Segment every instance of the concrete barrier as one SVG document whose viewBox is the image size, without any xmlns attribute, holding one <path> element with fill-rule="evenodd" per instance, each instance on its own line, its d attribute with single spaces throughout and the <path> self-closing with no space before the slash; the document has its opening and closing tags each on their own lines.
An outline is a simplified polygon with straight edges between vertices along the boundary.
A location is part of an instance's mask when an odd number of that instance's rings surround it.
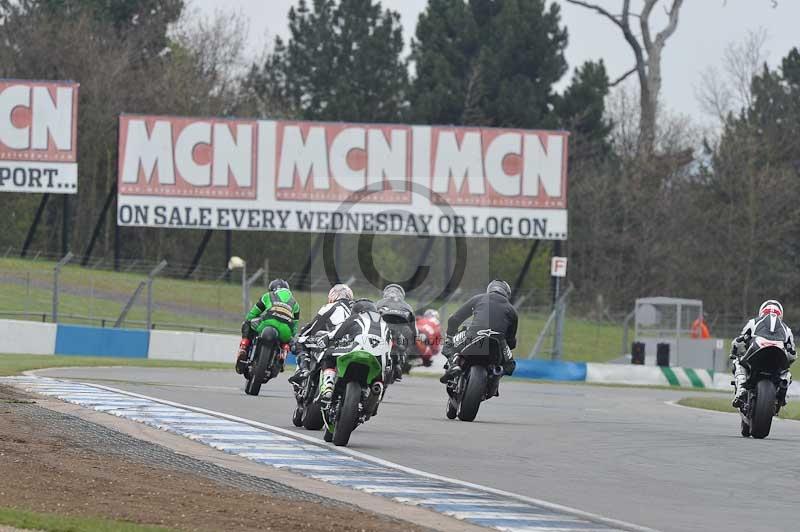
<svg viewBox="0 0 800 532">
<path fill-rule="evenodd" d="M 12 320 L 0 320 L 0 353 L 16 353 L 36 355 L 55 355 L 57 325 L 54 324 Z"/>
<path fill-rule="evenodd" d="M 235 352 L 241 338 L 241 336 L 201 333 L 195 333 L 195 339 L 192 360 L 206 362 L 216 362 L 229 363 L 233 366 Z"/>
<path fill-rule="evenodd" d="M 70 325 L 58 325 L 56 333 L 55 352 L 58 355 L 95 356 L 130 358 L 147 358 L 149 345 L 149 332 L 140 330 L 110 329 Z"/>
<path fill-rule="evenodd" d="M 714 388 L 714 374 L 710 370 L 673 367 L 661 367 L 615 364 L 601 364 L 587 363 L 586 382 L 614 384 L 624 384 L 674 386 L 702 388 Z"/>
<path fill-rule="evenodd" d="M 561 381 L 585 381 L 587 374 L 587 364 L 580 362 L 568 362 L 537 360 L 518 360 L 515 372 L 514 377 L 530 379 Z"/>
<path fill-rule="evenodd" d="M 197 333 L 190 332 L 164 331 L 157 330 L 151 331 L 149 343 L 148 358 L 164 360 L 170 360 L 193 361 Z"/>
</svg>

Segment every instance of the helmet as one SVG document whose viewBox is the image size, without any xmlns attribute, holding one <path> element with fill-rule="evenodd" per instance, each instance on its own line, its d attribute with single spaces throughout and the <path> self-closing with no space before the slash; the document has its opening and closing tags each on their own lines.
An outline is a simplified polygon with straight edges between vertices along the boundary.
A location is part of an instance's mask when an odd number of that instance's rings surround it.
<svg viewBox="0 0 800 532">
<path fill-rule="evenodd" d="M 274 292 L 280 289 L 290 289 L 288 282 L 282 279 L 275 279 L 271 281 L 268 287 L 269 291 Z"/>
<path fill-rule="evenodd" d="M 488 285 L 486 290 L 486 294 L 494 292 L 499 294 L 503 296 L 508 299 L 512 298 L 511 297 L 511 289 L 509 285 L 506 281 L 500 280 L 492 280 Z"/>
<path fill-rule="evenodd" d="M 776 300 L 767 300 L 762 303 L 759 309 L 759 316 L 762 316 L 770 314 L 774 314 L 782 318 L 783 316 L 783 308 L 780 302 Z"/>
<path fill-rule="evenodd" d="M 396 299 L 403 300 L 405 297 L 405 291 L 401 285 L 392 283 L 386 286 L 383 291 L 383 297 L 386 298 Z"/>
<path fill-rule="evenodd" d="M 377 308 L 374 302 L 366 298 L 362 298 L 357 300 L 353 303 L 352 310 L 352 314 L 356 315 L 365 312 L 377 312 Z"/>
<path fill-rule="evenodd" d="M 348 285 L 344 284 L 335 284 L 330 290 L 328 294 L 328 303 L 333 303 L 340 300 L 353 300 L 353 291 Z"/>
<path fill-rule="evenodd" d="M 438 321 L 440 320 L 440 316 L 438 311 L 434 309 L 429 309 L 424 312 L 424 317 L 430 319 L 434 319 Z"/>
</svg>

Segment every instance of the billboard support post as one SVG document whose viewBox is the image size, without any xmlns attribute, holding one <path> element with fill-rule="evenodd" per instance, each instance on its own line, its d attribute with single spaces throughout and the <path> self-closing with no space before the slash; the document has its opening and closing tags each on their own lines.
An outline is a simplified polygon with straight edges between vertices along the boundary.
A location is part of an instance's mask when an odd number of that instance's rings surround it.
<svg viewBox="0 0 800 532">
<path fill-rule="evenodd" d="M 541 240 L 534 240 L 528 254 L 515 282 L 513 288 L 511 300 L 512 304 L 518 302 L 520 292 L 530 269 L 531 264 L 541 242 Z"/>
<path fill-rule="evenodd" d="M 324 234 L 320 232 L 314 240 L 312 245 L 305 265 L 303 269 L 298 283 L 300 289 L 308 289 L 310 284 L 309 279 L 313 264 L 317 257 L 322 247 L 324 240 Z"/>
<path fill-rule="evenodd" d="M 62 223 L 61 246 L 61 254 L 64 255 L 69 251 L 69 241 L 70 237 L 69 230 L 69 195 L 62 195 Z"/>
<path fill-rule="evenodd" d="M 31 225 L 26 236 L 21 253 L 21 258 L 25 258 L 35 236 L 36 230 L 40 222 L 44 210 L 49 199 L 49 194 L 45 193 L 42 197 Z"/>
<path fill-rule="evenodd" d="M 92 233 L 92 235 L 83 256 L 81 263 L 82 266 L 86 266 L 91 258 L 92 252 L 106 219 L 108 212 L 117 192 L 117 183 L 114 182 L 106 198 Z"/>
<path fill-rule="evenodd" d="M 232 231 L 228 229 L 225 233 L 225 262 L 226 266 L 230 261 L 232 256 Z M 225 281 L 230 282 L 231 278 L 230 269 L 227 269 L 225 275 Z"/>
<path fill-rule="evenodd" d="M 202 257 L 211 238 L 213 234 L 213 230 L 206 230 L 195 254 L 191 262 L 189 267 L 184 275 L 184 279 L 190 278 L 197 268 Z"/>
</svg>

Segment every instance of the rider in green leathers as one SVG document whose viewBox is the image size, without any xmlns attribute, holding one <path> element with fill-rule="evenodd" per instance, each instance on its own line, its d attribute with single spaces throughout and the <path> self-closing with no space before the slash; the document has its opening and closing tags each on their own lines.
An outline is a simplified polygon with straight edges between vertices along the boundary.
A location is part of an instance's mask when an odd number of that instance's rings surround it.
<svg viewBox="0 0 800 532">
<path fill-rule="evenodd" d="M 294 298 L 286 281 L 281 279 L 275 279 L 269 284 L 269 289 L 253 307 L 248 313 L 242 327 L 242 339 L 240 343 L 236 359 L 236 372 L 240 374 L 244 372 L 247 361 L 247 355 L 252 339 L 256 335 L 260 335 L 262 339 L 262 346 L 266 348 L 272 346 L 274 342 L 287 343 L 296 335 L 300 316 L 300 306 Z"/>
</svg>

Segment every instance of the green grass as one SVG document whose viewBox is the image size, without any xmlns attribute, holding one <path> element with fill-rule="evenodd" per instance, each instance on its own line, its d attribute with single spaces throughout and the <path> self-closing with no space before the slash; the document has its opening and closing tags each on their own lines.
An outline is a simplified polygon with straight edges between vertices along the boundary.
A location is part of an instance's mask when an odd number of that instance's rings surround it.
<svg viewBox="0 0 800 532">
<path fill-rule="evenodd" d="M 0 508 L 0 524 L 25 529 L 42 530 L 48 532 L 167 532 L 174 529 L 152 526 L 140 525 L 118 521 L 114 521 L 100 518 L 78 517 L 70 517 L 51 514 L 38 513 L 9 508 Z"/>
<path fill-rule="evenodd" d="M 69 356 L 52 356 L 9 354 L 0 354 L 0 376 L 18 375 L 24 371 L 57 367 L 127 366 L 134 367 L 188 368 L 193 369 L 222 369 L 231 370 L 234 364 L 158 360 Z"/>
<path fill-rule="evenodd" d="M 154 301 L 156 305 L 152 319 L 157 328 L 174 328 L 164 324 L 180 324 L 195 330 L 201 328 L 238 334 L 242 316 L 241 287 L 238 283 L 237 272 L 232 283 L 208 281 L 185 280 L 160 277 L 154 283 Z M 81 320 L 64 317 L 68 314 L 112 319 L 110 326 L 119 315 L 126 300 L 146 276 L 140 273 L 128 273 L 82 268 L 76 265 L 66 265 L 61 274 L 62 290 L 59 309 L 64 323 L 87 323 Z M 0 312 L 34 312 L 50 314 L 52 305 L 53 262 L 4 258 L 0 263 Z M 623 333 L 621 325 L 588 320 L 568 314 L 564 330 L 564 360 L 603 362 L 619 356 Z M 548 317 L 540 313 L 522 312 L 520 318 L 516 357 L 526 359 Z M 296 291 L 295 295 L 303 310 L 303 318 L 309 318 L 325 301 L 325 293 Z M 145 319 L 145 294 L 141 294 L 130 312 L 124 327 L 141 327 Z M 552 336 L 545 339 L 543 352 L 548 353 L 552 344 Z M 254 286 L 250 295 L 254 300 L 263 286 Z M 377 297 L 377 291 L 371 293 L 356 293 L 357 296 Z M 225 313 L 223 317 L 208 315 L 211 313 Z M 451 313 L 455 305 L 449 305 Z M 108 296 L 116 293 L 115 299 Z"/>
<path fill-rule="evenodd" d="M 739 411 L 732 407 L 730 398 L 704 397 L 687 397 L 679 400 L 677 404 L 690 407 L 716 411 L 735 413 Z M 785 407 L 780 410 L 779 417 L 784 419 L 795 420 L 800 420 L 800 401 L 789 401 Z"/>
</svg>

